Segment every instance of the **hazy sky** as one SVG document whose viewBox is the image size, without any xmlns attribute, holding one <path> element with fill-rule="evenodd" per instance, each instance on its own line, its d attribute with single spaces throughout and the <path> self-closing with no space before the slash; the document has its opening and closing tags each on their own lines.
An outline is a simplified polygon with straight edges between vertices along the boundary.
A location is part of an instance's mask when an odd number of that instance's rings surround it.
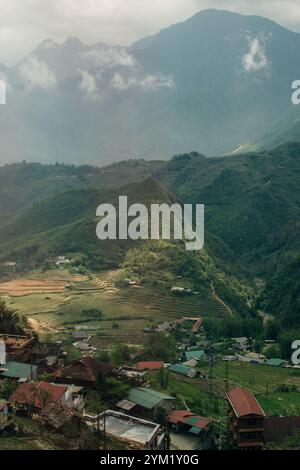
<svg viewBox="0 0 300 470">
<path fill-rule="evenodd" d="M 76 36 L 86 43 L 104 42 L 110 44 L 128 45 L 135 40 L 158 31 L 174 23 L 185 20 L 200 10 L 208 8 L 226 9 L 247 14 L 256 14 L 268 17 L 291 29 L 300 32 L 300 0 L 0 0 L 0 62 L 12 65 L 29 52 L 45 39 L 50 38 L 62 43 L 69 36 Z"/>
</svg>

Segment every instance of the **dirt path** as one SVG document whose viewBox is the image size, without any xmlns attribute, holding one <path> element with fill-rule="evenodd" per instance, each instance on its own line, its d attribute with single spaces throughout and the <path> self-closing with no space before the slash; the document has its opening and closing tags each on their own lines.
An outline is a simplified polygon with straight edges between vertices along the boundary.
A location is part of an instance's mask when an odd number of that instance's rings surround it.
<svg viewBox="0 0 300 470">
<path fill-rule="evenodd" d="M 232 318 L 234 315 L 232 311 L 228 305 L 220 298 L 218 296 L 215 291 L 214 286 L 212 280 L 211 283 L 211 287 L 212 293 L 215 299 L 219 302 L 226 308 L 229 313 L 229 314 Z"/>
</svg>

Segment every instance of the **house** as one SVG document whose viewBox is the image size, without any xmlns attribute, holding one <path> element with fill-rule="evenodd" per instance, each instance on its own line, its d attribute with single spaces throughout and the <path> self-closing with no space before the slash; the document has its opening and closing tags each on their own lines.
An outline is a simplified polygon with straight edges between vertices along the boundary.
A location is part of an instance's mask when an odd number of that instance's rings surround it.
<svg viewBox="0 0 300 470">
<path fill-rule="evenodd" d="M 62 429 L 65 425 L 69 425 L 69 428 L 71 428 L 74 435 L 79 436 L 82 427 L 82 423 L 81 416 L 77 412 L 70 408 L 65 406 L 58 402 L 53 402 L 46 405 L 41 412 L 39 419 L 43 425 L 47 427 L 56 431 L 62 431 Z"/>
<path fill-rule="evenodd" d="M 83 357 L 73 361 L 69 364 L 55 371 L 52 375 L 55 382 L 72 383 L 76 385 L 86 385 L 95 386 L 99 380 L 101 381 L 103 377 L 107 376 L 112 375 L 113 370 L 113 366 L 107 363 L 100 362 L 91 357 Z"/>
<path fill-rule="evenodd" d="M 182 354 L 182 360 L 186 362 L 192 359 L 195 359 L 196 361 L 200 361 L 200 360 L 205 358 L 205 354 L 204 350 L 193 350 L 191 351 L 184 351 Z"/>
<path fill-rule="evenodd" d="M 70 262 L 72 261 L 64 256 L 58 256 L 55 263 L 57 267 L 58 266 L 65 265 L 72 263 Z"/>
<path fill-rule="evenodd" d="M 261 449 L 264 443 L 264 422 L 265 414 L 253 394 L 245 388 L 238 387 L 227 393 L 228 407 L 228 432 L 230 445 L 231 445 L 240 449 Z"/>
<path fill-rule="evenodd" d="M 234 343 L 233 348 L 238 350 L 241 351 L 245 351 L 249 349 L 250 349 L 251 343 L 250 345 L 250 340 L 246 337 L 239 337 L 235 338 L 231 338 L 231 342 L 232 340 L 235 344 Z"/>
<path fill-rule="evenodd" d="M 8 424 L 8 410 L 7 401 L 2 399 L 0 399 L 0 432 L 4 431 Z"/>
<path fill-rule="evenodd" d="M 143 371 L 139 370 L 135 367 L 127 366 L 123 366 L 115 371 L 115 374 L 118 379 L 124 379 L 132 385 L 137 386 L 137 385 L 141 385 L 145 382 L 146 378 L 146 371 Z"/>
<path fill-rule="evenodd" d="M 197 369 L 181 364 L 174 364 L 169 367 L 169 371 L 177 374 L 184 375 L 184 376 L 192 378 L 196 376 L 198 373 Z"/>
<path fill-rule="evenodd" d="M 279 358 L 271 358 L 266 361 L 266 365 L 272 366 L 274 367 L 278 367 L 285 366 L 287 363 L 288 362 L 284 360 Z"/>
<path fill-rule="evenodd" d="M 150 388 L 138 387 L 136 388 L 131 388 L 127 399 L 121 401 L 117 403 L 116 407 L 123 411 L 130 412 L 135 415 L 142 416 L 142 417 L 156 419 L 159 409 L 163 409 L 168 414 L 173 408 L 173 402 L 175 398 L 160 392 L 158 392 Z"/>
<path fill-rule="evenodd" d="M 64 386 L 43 382 L 38 382 L 36 383 L 26 383 L 20 384 L 13 394 L 10 396 L 9 401 L 11 403 L 18 409 L 26 410 L 30 407 L 39 409 L 43 409 L 47 404 L 55 402 L 72 408 L 73 404 L 71 391 L 69 386 Z"/>
<path fill-rule="evenodd" d="M 300 416 L 291 416 L 289 417 L 266 417 L 264 420 L 264 439 L 266 444 L 282 445 L 288 438 L 292 437 L 295 433 L 299 434 L 300 430 Z"/>
<path fill-rule="evenodd" d="M 195 450 L 206 450 L 211 448 L 213 443 L 211 424 L 212 423 L 211 419 L 197 415 L 188 410 L 173 410 L 168 414 L 167 420 L 172 431 L 176 434 L 185 435 L 187 440 L 193 440 L 193 446 Z M 178 439 L 171 437 L 171 442 L 178 446 Z"/>
<path fill-rule="evenodd" d="M 100 415 L 100 429 L 104 429 L 105 425 L 105 432 L 107 436 L 126 444 L 126 448 L 133 450 L 166 450 L 166 440 L 165 435 L 160 425 L 147 420 L 131 416 L 116 411 L 108 410 Z"/>
<path fill-rule="evenodd" d="M 30 336 L 20 335 L 16 335 L 0 334 L 0 342 L 5 345 L 5 357 L 4 361 L 0 360 L 0 364 L 9 361 L 21 361 L 30 362 L 32 355 L 32 350 L 35 340 L 34 338 Z"/>
<path fill-rule="evenodd" d="M 164 363 L 160 361 L 140 361 L 135 364 L 136 368 L 140 370 L 159 370 L 164 368 Z"/>
<path fill-rule="evenodd" d="M 266 362 L 266 357 L 262 354 L 254 352 L 249 352 L 242 356 L 238 356 L 243 358 L 242 360 L 245 362 L 249 362 L 258 363 L 262 364 Z"/>
<path fill-rule="evenodd" d="M 4 379 L 8 378 L 16 381 L 23 382 L 29 382 L 36 379 L 37 373 L 37 367 L 36 365 L 21 363 L 13 361 L 9 361 L 4 364 L 0 365 L 0 379 Z"/>
<path fill-rule="evenodd" d="M 188 367 L 195 368 L 197 367 L 198 361 L 195 359 L 190 359 L 190 360 L 183 363 L 183 365 Z"/>
</svg>

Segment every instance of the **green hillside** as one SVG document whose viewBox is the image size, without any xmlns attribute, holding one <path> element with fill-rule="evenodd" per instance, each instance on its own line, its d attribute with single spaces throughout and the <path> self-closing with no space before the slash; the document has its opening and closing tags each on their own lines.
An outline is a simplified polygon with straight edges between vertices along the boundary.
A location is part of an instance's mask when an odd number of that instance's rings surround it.
<svg viewBox="0 0 300 470">
<path fill-rule="evenodd" d="M 300 253 L 299 230 L 300 210 L 300 143 L 289 143 L 268 151 L 208 159 L 196 153 L 187 154 L 174 157 L 156 176 L 166 188 L 171 188 L 183 202 L 204 203 L 206 208 L 206 229 L 219 238 L 230 247 L 239 262 L 248 272 L 252 279 L 259 277 L 264 287 L 261 293 L 261 300 L 258 305 L 281 318 L 286 326 L 299 325 L 300 311 L 300 291 L 298 281 L 300 272 L 299 257 Z"/>
</svg>

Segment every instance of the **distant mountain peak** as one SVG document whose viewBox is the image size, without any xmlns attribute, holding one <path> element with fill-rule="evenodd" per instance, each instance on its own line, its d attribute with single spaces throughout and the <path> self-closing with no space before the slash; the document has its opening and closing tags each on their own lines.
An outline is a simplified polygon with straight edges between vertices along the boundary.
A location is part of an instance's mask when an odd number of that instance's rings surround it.
<svg viewBox="0 0 300 470">
<path fill-rule="evenodd" d="M 65 41 L 62 45 L 65 46 L 82 46 L 83 44 L 79 38 L 72 36 L 68 37 L 67 37 Z"/>
</svg>

